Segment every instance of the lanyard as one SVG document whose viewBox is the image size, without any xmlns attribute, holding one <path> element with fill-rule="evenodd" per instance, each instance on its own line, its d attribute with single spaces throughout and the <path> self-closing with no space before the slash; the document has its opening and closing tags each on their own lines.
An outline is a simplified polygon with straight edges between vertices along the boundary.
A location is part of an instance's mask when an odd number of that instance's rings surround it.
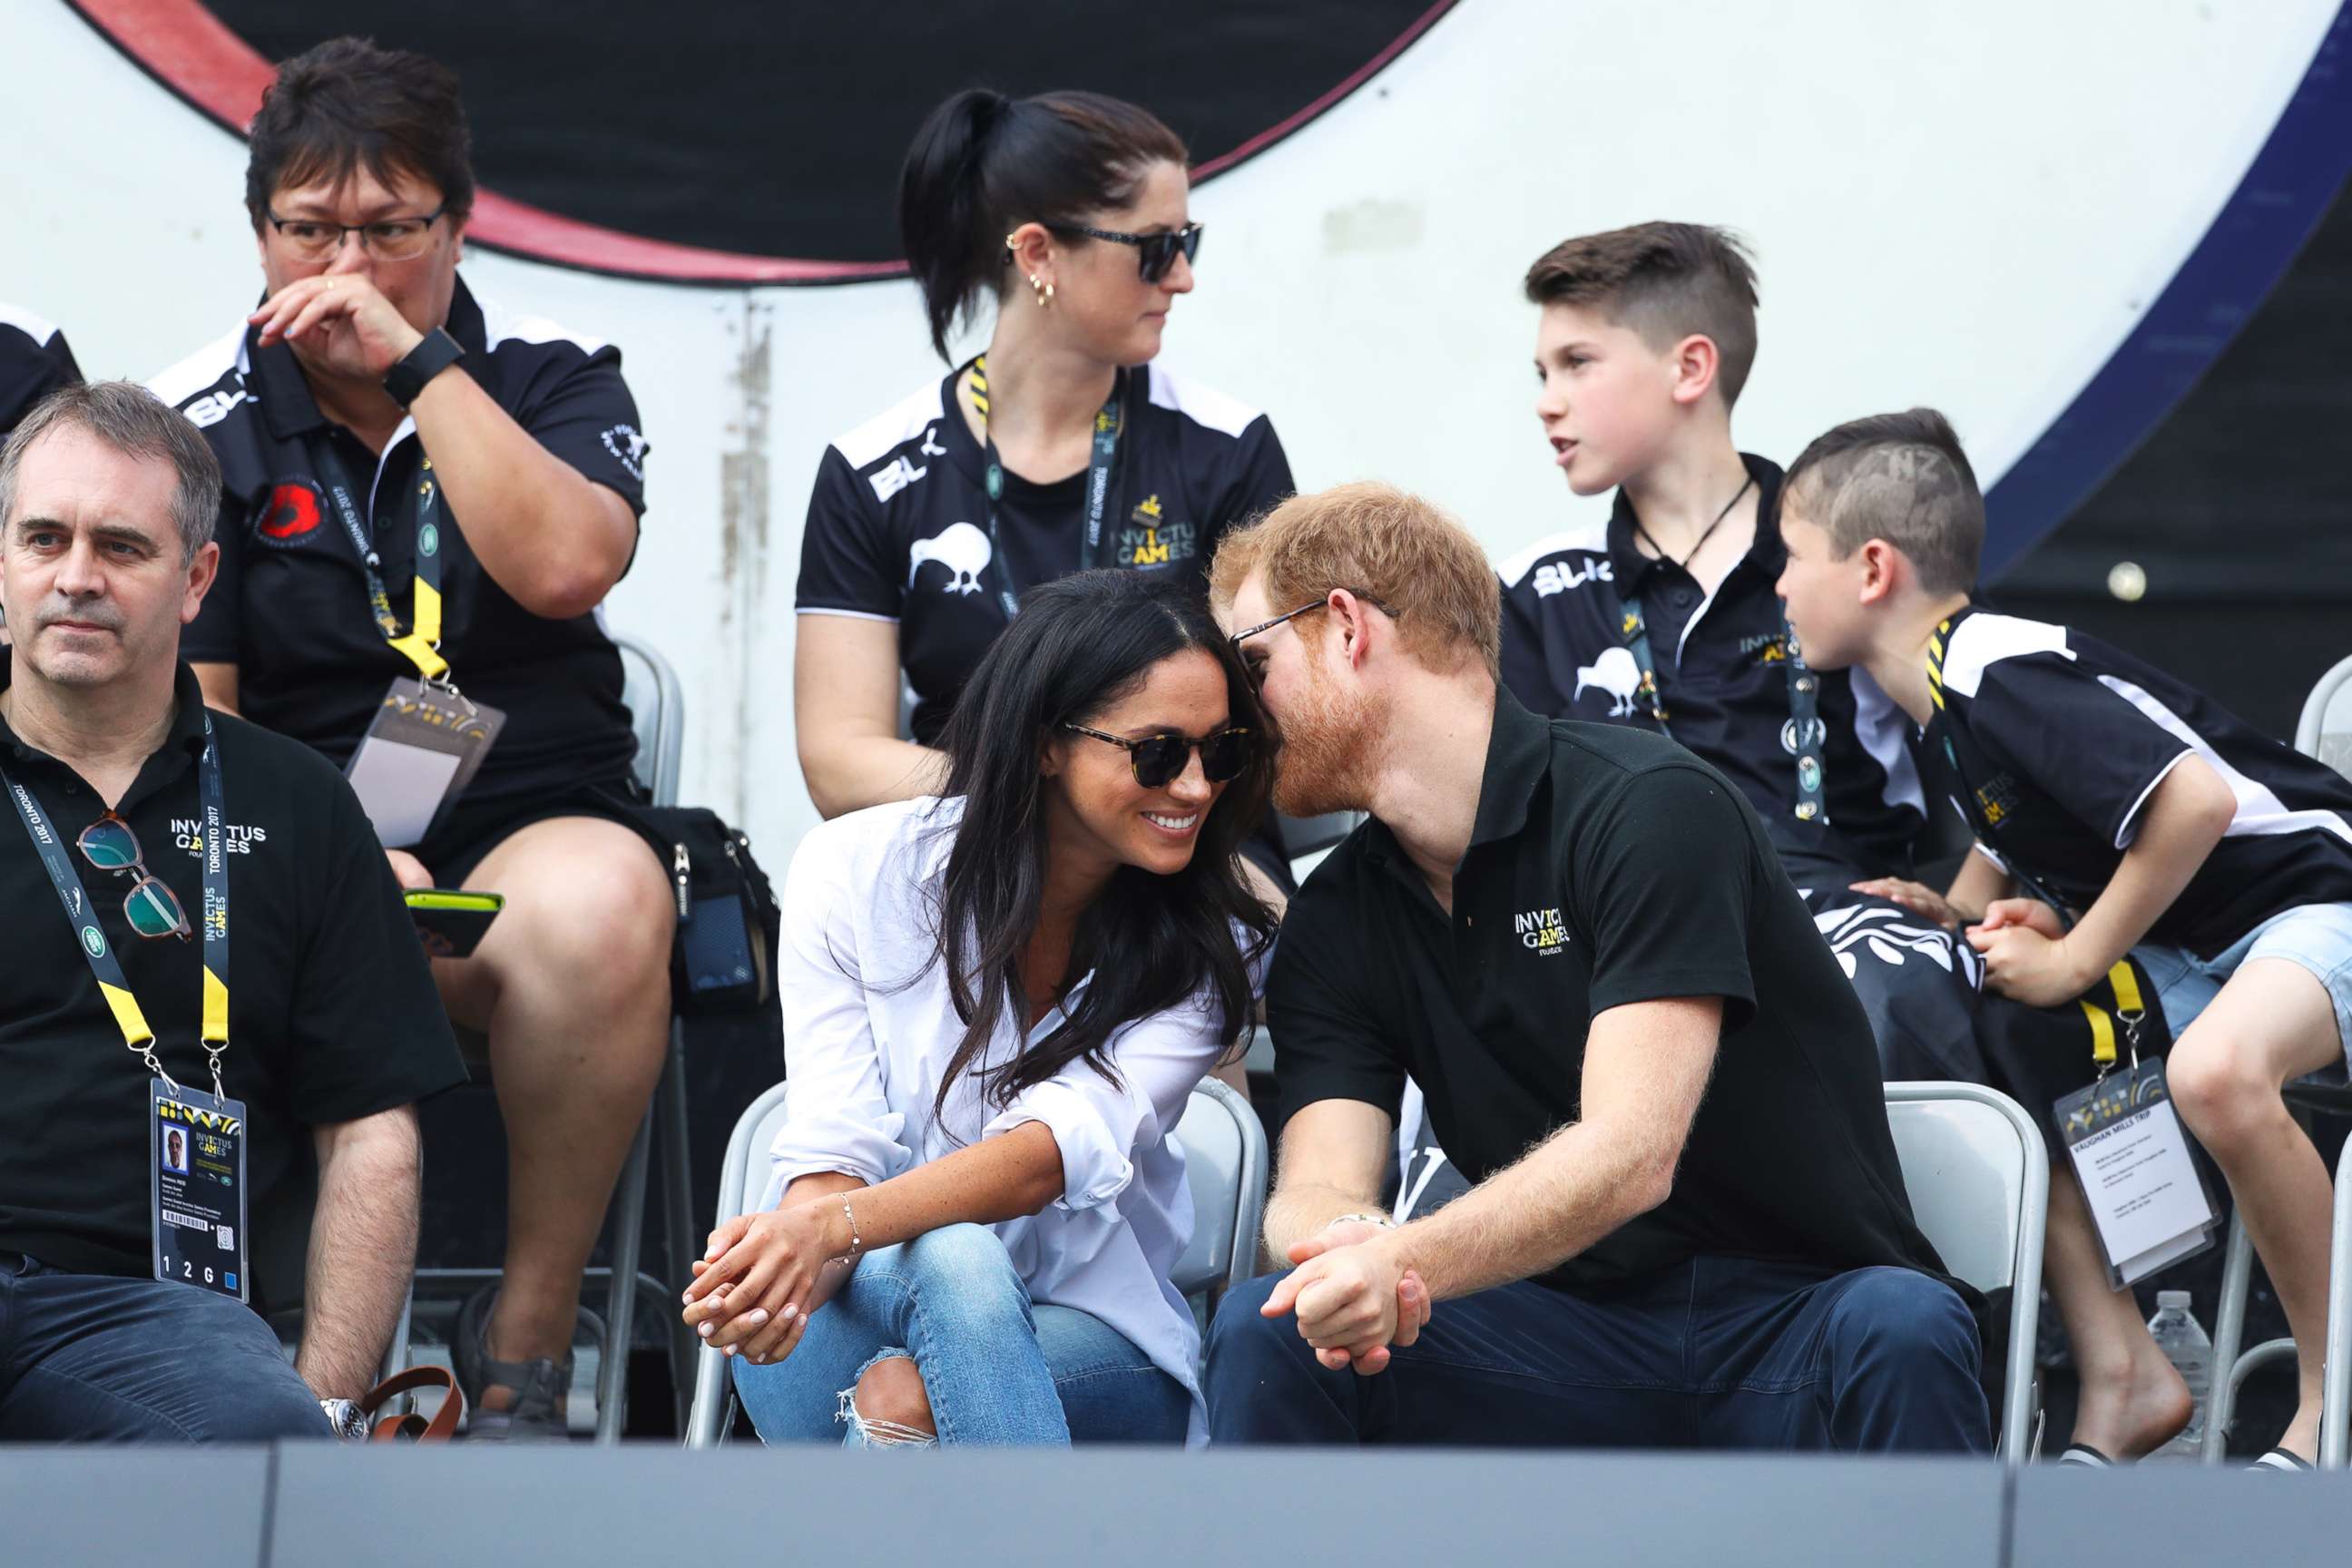
<svg viewBox="0 0 2352 1568">
<path fill-rule="evenodd" d="M 2102 1080 L 2117 1061 L 2115 1024 L 2122 1023 L 2135 1068 L 2138 1066 L 2137 1039 L 2147 1007 L 2128 952 L 2110 968 L 2105 978 L 2117 1004 L 2112 1016 L 2087 994 L 2076 999 L 2091 1032 L 2093 1058 Z M 1943 689 L 1942 662 L 1953 624 L 1946 619 L 1928 641 L 1927 662 L 1930 696 L 1937 715 L 1933 724 L 1940 724 L 1942 751 L 1958 784 L 1972 830 L 1980 840 L 1992 837 L 1992 824 L 1954 744 Z M 2069 930 L 2074 925 L 2064 902 L 2005 856 L 2003 864 L 2027 894 L 2050 907 Z"/>
<path fill-rule="evenodd" d="M 1825 726 L 1818 715 L 1818 679 L 1803 662 L 1799 640 L 1783 614 L 1781 620 L 1790 736 L 1794 742 L 1797 786 L 1793 814 L 1799 820 L 1826 822 L 1825 775 L 1822 755 Z M 1635 697 L 1644 702 L 1661 731 L 1670 735 L 1641 599 L 1637 593 L 1620 595 L 1623 610 L 1621 630 L 1640 674 Z"/>
<path fill-rule="evenodd" d="M 47 870 L 128 1048 L 141 1056 L 152 1072 L 177 1093 L 178 1089 L 155 1055 L 156 1038 L 100 926 L 67 848 L 30 791 L 0 769 L 0 784 L 6 788 Z M 203 860 L 201 1039 L 212 1074 L 216 1100 L 226 1100 L 220 1066 L 228 1044 L 228 893 L 226 866 L 224 795 L 216 738 L 208 710 L 203 715 L 205 742 L 198 763 Z"/>
<path fill-rule="evenodd" d="M 335 447 L 331 431 L 322 431 L 310 443 L 311 457 L 332 508 L 354 550 L 365 574 L 372 614 L 388 644 L 409 659 L 426 681 L 444 680 L 450 668 L 438 650 L 442 634 L 442 565 L 436 514 L 440 494 L 429 456 L 423 457 L 416 489 L 412 628 L 404 635 L 392 608 L 369 528 L 358 506 L 350 474 Z"/>
<path fill-rule="evenodd" d="M 1126 374 L 1116 372 L 1113 392 L 1095 418 L 1092 448 L 1087 477 L 1086 522 L 1078 566 L 1081 571 L 1106 563 L 1101 559 L 1104 514 L 1107 507 L 1112 469 L 1124 420 L 1122 396 Z M 990 407 L 984 353 L 975 360 L 971 375 L 971 400 L 981 418 L 988 507 L 988 533 L 993 560 L 999 564 L 1000 580 L 999 598 L 1009 621 L 1017 614 L 1017 599 L 1012 586 L 1012 574 L 999 538 L 999 506 L 1004 484 L 1003 471 L 988 428 Z"/>
</svg>

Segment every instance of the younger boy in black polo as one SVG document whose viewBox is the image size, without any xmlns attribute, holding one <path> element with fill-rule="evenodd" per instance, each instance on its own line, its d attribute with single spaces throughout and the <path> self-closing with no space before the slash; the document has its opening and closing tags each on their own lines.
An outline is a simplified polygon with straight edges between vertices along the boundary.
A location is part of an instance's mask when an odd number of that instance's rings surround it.
<svg viewBox="0 0 2352 1568">
<path fill-rule="evenodd" d="M 1925 731 L 1927 751 L 1978 834 L 1979 852 L 1947 896 L 1911 889 L 1913 900 L 1966 932 L 1986 962 L 1988 988 L 2034 1005 L 2060 1005 L 2084 993 L 2129 950 L 2143 956 L 2176 1042 L 2167 1065 L 2179 1112 L 2226 1173 L 2302 1351 L 2303 1405 L 2267 1465 L 2303 1468 L 2315 1447 L 2326 1281 L 2328 1173 L 2283 1103 L 2281 1084 L 2341 1064 L 2352 1029 L 2352 782 L 2265 737 L 2165 673 L 2066 627 L 1983 612 L 1969 602 L 1984 537 L 1981 496 L 1958 441 L 1940 414 L 1918 409 L 1842 425 L 1813 443 L 1792 468 L 1781 521 L 1790 556 L 1780 586 L 1810 657 L 1824 668 L 1864 667 Z M 2095 1251 L 2065 1241 L 2087 1224 L 2071 1174 L 2053 1179 L 2051 1279 L 2085 1364 L 2145 1360 L 2147 1348 L 2128 1295 L 2110 1295 Z M 2140 1432 L 2126 1451 L 2142 1451 L 2170 1434 Z M 2124 1342 L 2083 1345 L 2085 1331 Z"/>
</svg>

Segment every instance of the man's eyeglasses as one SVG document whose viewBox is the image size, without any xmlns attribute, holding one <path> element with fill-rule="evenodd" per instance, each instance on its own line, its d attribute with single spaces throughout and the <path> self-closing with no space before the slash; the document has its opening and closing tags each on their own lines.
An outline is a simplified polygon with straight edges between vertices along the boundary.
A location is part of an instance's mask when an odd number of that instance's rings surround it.
<svg viewBox="0 0 2352 1568">
<path fill-rule="evenodd" d="M 1310 612 L 1328 607 L 1328 592 L 1324 596 L 1278 616 L 1232 634 L 1228 642 L 1238 652 L 1243 642 Z M 1382 603 L 1366 590 L 1344 585 L 1340 587 L 1394 618 L 1399 618 L 1400 612 Z M 1260 672 L 1244 656 L 1244 662 L 1254 678 Z"/>
<path fill-rule="evenodd" d="M 1128 750 L 1136 783 L 1146 788 L 1162 788 L 1182 773 L 1195 747 L 1200 752 L 1203 778 L 1213 784 L 1227 782 L 1239 775 L 1250 760 L 1251 731 L 1245 728 L 1229 728 L 1195 740 L 1181 735 L 1163 734 L 1137 739 L 1122 737 L 1066 721 L 1060 728 Z"/>
<path fill-rule="evenodd" d="M 1131 246 L 1138 248 L 1140 276 L 1146 282 L 1158 283 L 1169 273 L 1179 252 L 1190 262 L 1198 255 L 1203 226 L 1195 221 L 1177 230 L 1141 234 L 1123 233 L 1078 225 L 1048 225 L 1057 231 Z"/>
<path fill-rule="evenodd" d="M 91 865 L 109 873 L 130 872 L 136 878 L 124 900 L 124 914 L 131 928 L 140 936 L 152 941 L 173 936 L 187 941 L 192 931 L 181 902 L 170 888 L 148 870 L 144 864 L 139 841 L 129 825 L 110 811 L 81 831 L 76 844 Z"/>
<path fill-rule="evenodd" d="M 347 226 L 320 220 L 279 218 L 274 212 L 267 212 L 268 220 L 287 246 L 300 260 L 312 261 L 329 259 L 340 252 L 346 235 L 357 234 L 365 251 L 383 260 L 410 259 L 425 250 L 432 226 L 447 212 L 446 205 L 427 216 L 394 218 Z"/>
</svg>

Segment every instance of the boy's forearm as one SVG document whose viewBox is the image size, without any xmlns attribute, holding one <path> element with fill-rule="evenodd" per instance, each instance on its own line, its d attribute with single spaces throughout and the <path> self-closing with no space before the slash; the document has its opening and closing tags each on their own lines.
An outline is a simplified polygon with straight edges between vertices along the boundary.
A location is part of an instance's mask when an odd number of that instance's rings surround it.
<svg viewBox="0 0 2352 1568">
<path fill-rule="evenodd" d="M 1985 854 L 1972 845 L 1945 895 L 1946 903 L 1962 924 L 1973 924 L 1982 921 L 1990 903 L 2011 895 L 2013 879 Z"/>
<path fill-rule="evenodd" d="M 2225 835 L 2235 812 L 2236 799 L 2229 785 L 2201 759 L 2192 756 L 2181 761 L 2158 784 L 2143 808 L 2139 831 L 2108 884 L 2067 938 L 2084 987 L 2094 984 L 2137 943 L 2185 888 Z"/>
</svg>

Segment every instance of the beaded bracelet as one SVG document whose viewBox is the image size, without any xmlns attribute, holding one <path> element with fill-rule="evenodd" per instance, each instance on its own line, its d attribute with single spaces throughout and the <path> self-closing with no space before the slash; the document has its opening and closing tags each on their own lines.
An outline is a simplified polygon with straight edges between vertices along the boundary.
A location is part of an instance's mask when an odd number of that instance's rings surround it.
<svg viewBox="0 0 2352 1568">
<path fill-rule="evenodd" d="M 862 1240 L 848 1196 L 845 1192 L 840 1195 L 845 1215 L 851 1231 L 851 1242 L 848 1251 L 828 1261 L 853 1265 L 862 1249 Z"/>
</svg>

